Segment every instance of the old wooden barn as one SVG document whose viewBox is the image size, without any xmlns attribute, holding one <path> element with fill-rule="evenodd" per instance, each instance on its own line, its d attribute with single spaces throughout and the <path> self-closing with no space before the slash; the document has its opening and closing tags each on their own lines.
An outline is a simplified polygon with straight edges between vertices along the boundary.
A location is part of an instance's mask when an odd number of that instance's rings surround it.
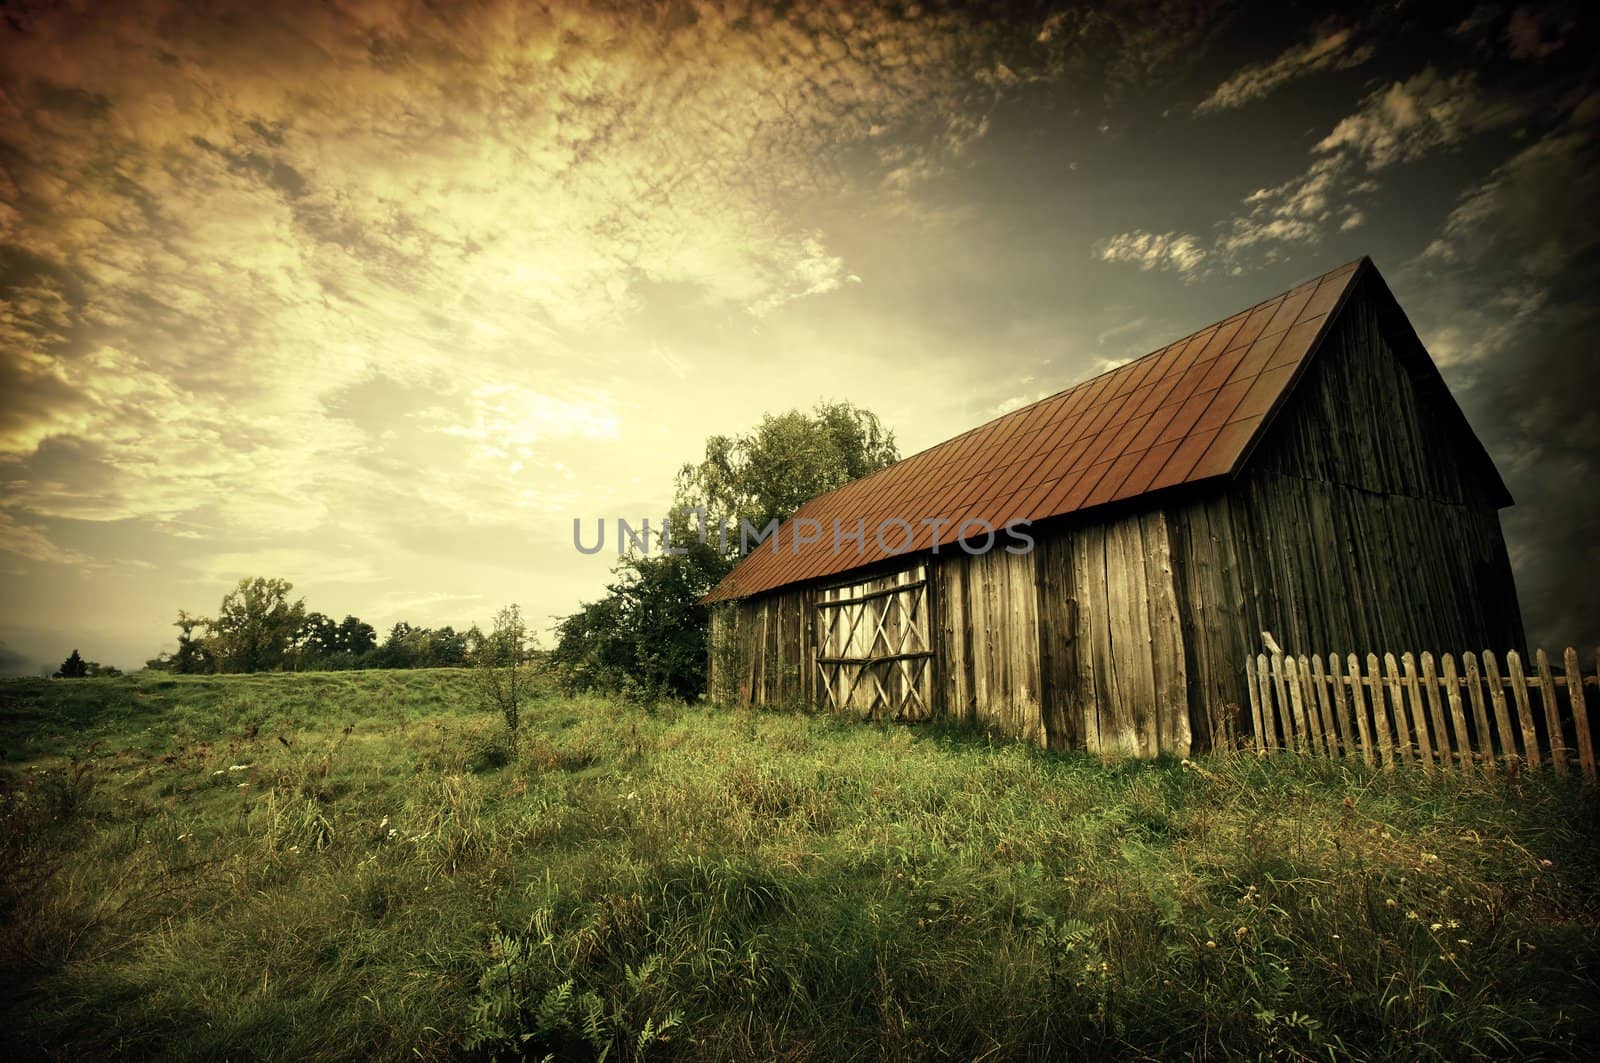
<svg viewBox="0 0 1600 1063">
<path fill-rule="evenodd" d="M 1267 630 L 1291 653 L 1522 647 L 1522 626 L 1497 510 L 1511 503 L 1507 489 L 1379 272 L 1367 258 L 1341 267 L 1100 376 L 1013 412 L 811 501 L 712 590 L 712 698 L 744 704 L 811 703 L 878 717 L 967 719 L 1050 746 L 1145 756 L 1207 747 L 1224 716 L 1247 704 L 1243 667 Z M 995 528 L 1021 519 L 1034 546 L 969 553 L 985 543 L 980 520 Z M 864 543 L 847 538 L 864 524 Z"/>
</svg>

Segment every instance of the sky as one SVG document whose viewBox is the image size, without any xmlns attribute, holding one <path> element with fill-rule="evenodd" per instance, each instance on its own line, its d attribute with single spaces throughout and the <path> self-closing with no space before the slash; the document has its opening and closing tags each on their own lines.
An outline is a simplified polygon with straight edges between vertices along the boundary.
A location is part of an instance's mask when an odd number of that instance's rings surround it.
<svg viewBox="0 0 1600 1063">
<path fill-rule="evenodd" d="M 670 504 L 674 470 L 701 454 L 707 435 L 748 430 L 764 414 L 846 398 L 878 412 L 908 454 L 1102 371 L 1352 258 L 1374 257 L 1518 501 L 1503 516 L 1530 637 L 1551 647 L 1600 643 L 1600 361 L 1593 340 L 1600 275 L 1600 91 L 1592 18 L 1577 5 L 1333 5 L 1127 2 L 1087 4 L 457 4 L 346 0 L 191 4 L 8 4 L 0 28 L 0 670 L 32 673 L 69 653 L 130 668 L 174 645 L 177 610 L 209 612 L 242 576 L 286 577 L 312 609 L 388 624 L 480 624 L 510 600 L 543 623 L 601 595 L 617 558 L 573 549 L 572 521 L 657 516 Z"/>
</svg>

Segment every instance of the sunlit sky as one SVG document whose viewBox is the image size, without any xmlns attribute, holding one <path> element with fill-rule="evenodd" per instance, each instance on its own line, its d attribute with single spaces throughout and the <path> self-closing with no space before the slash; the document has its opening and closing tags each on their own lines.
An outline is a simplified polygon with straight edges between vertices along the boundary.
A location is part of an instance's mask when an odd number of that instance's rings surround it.
<svg viewBox="0 0 1600 1063">
<path fill-rule="evenodd" d="M 1003 5 L 999 21 L 936 5 L 433 5 L 373 2 L 13 5 L 0 37 L 0 666 L 29 673 L 69 652 L 128 668 L 173 645 L 178 608 L 208 612 L 242 575 L 283 576 L 313 609 L 375 623 L 472 624 L 512 599 L 542 620 L 600 594 L 616 557 L 578 555 L 571 520 L 660 514 L 677 465 L 698 455 L 708 434 L 746 430 L 764 413 L 848 398 L 878 412 L 908 454 L 1156 346 L 1346 260 L 1372 254 L 1500 465 L 1519 505 L 1504 515 L 1531 635 L 1551 646 L 1599 641 L 1600 364 L 1593 343 L 1600 235 L 1600 92 L 1592 30 L 1577 7 L 1384 5 Z"/>
</svg>

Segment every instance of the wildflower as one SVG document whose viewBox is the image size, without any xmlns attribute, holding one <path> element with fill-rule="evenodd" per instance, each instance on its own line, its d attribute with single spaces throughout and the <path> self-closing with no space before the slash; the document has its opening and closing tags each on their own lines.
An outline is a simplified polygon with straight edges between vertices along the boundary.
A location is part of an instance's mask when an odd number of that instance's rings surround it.
<svg viewBox="0 0 1600 1063">
<path fill-rule="evenodd" d="M 387 827 L 389 820 L 389 816 L 384 816 L 377 827 L 381 830 Z"/>
<path fill-rule="evenodd" d="M 1549 859 L 1541 859 L 1540 864 L 1541 867 L 1547 869 L 1555 867 L 1554 862 Z"/>
<path fill-rule="evenodd" d="M 1422 863 L 1429 863 L 1437 861 L 1438 859 L 1437 855 L 1423 850 L 1420 855 L 1420 859 Z"/>
<path fill-rule="evenodd" d="M 1213 949 L 1217 948 L 1216 941 L 1208 939 L 1205 943 L 1205 947 L 1208 949 Z"/>
<path fill-rule="evenodd" d="M 1430 924 L 1430 931 L 1437 932 L 1443 929 L 1443 924 L 1437 922 Z"/>
<path fill-rule="evenodd" d="M 1464 946 L 1471 946 L 1471 939 L 1463 938 L 1456 939 L 1458 944 Z"/>
<path fill-rule="evenodd" d="M 291 845 L 287 851 L 291 853 L 297 853 L 300 851 L 300 847 L 297 845 Z"/>
<path fill-rule="evenodd" d="M 1237 928 L 1236 935 L 1241 940 L 1247 936 L 1249 932 L 1248 927 L 1242 925 Z"/>
<path fill-rule="evenodd" d="M 1397 901 L 1393 898 L 1386 898 L 1385 904 L 1388 909 L 1395 909 L 1397 906 Z"/>
<path fill-rule="evenodd" d="M 1458 919 L 1451 918 L 1446 921 L 1446 927 L 1450 929 L 1458 929 L 1461 925 Z"/>
<path fill-rule="evenodd" d="M 1406 918 L 1411 921 L 1415 921 L 1419 920 L 1419 914 L 1414 910 L 1408 909 L 1406 913 Z"/>
</svg>

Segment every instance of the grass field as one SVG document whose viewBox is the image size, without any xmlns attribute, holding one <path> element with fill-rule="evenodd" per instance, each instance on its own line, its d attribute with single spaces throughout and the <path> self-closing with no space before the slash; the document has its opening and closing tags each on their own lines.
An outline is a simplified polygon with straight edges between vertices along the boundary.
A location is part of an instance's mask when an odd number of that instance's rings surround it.
<svg viewBox="0 0 1600 1063">
<path fill-rule="evenodd" d="M 529 709 L 518 749 L 474 703 L 467 674 L 424 671 L 244 677 L 157 677 L 0 683 L 0 979 L 4 1036 L 25 1056 L 444 1057 L 795 1059 L 1222 1056 L 1392 1059 L 1586 1055 L 1597 1042 L 1600 902 L 1597 801 L 1576 786 L 1528 778 L 1432 782 L 1324 762 L 1239 755 L 1109 766 L 945 730 L 850 723 L 808 713 L 742 713 L 541 697 Z"/>
</svg>

